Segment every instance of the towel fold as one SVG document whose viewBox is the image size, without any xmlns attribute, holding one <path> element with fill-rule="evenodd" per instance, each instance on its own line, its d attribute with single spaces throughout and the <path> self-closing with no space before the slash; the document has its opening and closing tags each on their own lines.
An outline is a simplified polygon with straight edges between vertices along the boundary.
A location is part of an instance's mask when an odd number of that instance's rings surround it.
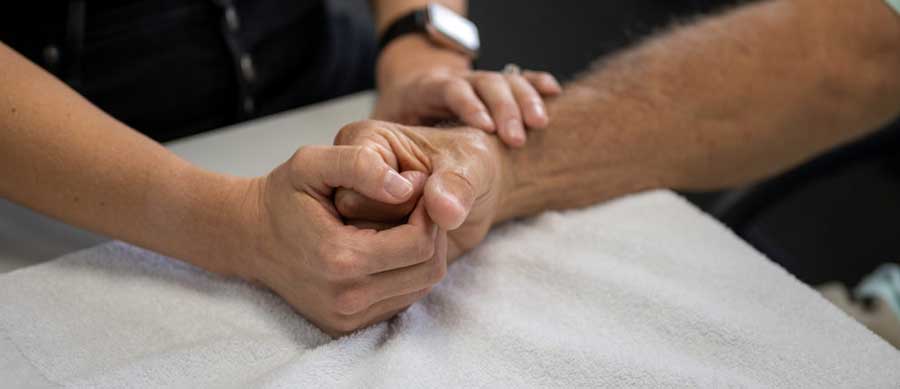
<svg viewBox="0 0 900 389">
<path fill-rule="evenodd" d="M 29 381 L 35 385 L 94 388 L 219 387 L 314 388 L 499 387 L 659 387 L 900 388 L 900 353 L 734 236 L 731 232 L 670 192 L 661 191 L 642 194 L 579 211 L 552 213 L 497 228 L 482 245 L 450 268 L 448 276 L 428 297 L 394 319 L 334 341 L 297 315 L 274 295 L 241 282 L 219 278 L 182 263 L 121 243 L 107 244 L 0 277 L 0 383 Z"/>
</svg>

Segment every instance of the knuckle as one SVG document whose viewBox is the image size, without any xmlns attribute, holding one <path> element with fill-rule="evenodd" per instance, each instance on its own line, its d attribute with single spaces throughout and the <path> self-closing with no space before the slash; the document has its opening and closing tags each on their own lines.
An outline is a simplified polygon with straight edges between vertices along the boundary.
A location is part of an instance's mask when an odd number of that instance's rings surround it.
<svg viewBox="0 0 900 389">
<path fill-rule="evenodd" d="M 340 292 L 335 296 L 334 305 L 335 312 L 341 315 L 352 315 L 360 312 L 369 307 L 369 300 L 368 296 L 362 288 L 350 288 Z"/>
<path fill-rule="evenodd" d="M 314 146 L 304 146 L 299 148 L 298 148 L 292 156 L 290 160 L 294 166 L 300 165 L 304 165 L 308 161 L 309 161 L 313 152 Z"/>
<path fill-rule="evenodd" d="M 430 73 L 421 77 L 418 81 L 425 85 L 429 85 L 441 87 L 446 87 L 448 83 L 455 79 L 446 74 L 440 73 Z"/>
<path fill-rule="evenodd" d="M 343 248 L 336 248 L 332 245 L 326 245 L 322 250 L 322 258 L 324 263 L 323 270 L 327 279 L 332 280 L 343 280 L 352 278 L 360 274 L 361 267 L 356 254 L 351 250 Z"/>
<path fill-rule="evenodd" d="M 361 146 L 356 149 L 355 154 L 355 158 L 353 167 L 357 172 L 364 173 L 372 166 L 380 160 L 380 155 L 373 147 L 365 146 Z"/>
<path fill-rule="evenodd" d="M 361 130 L 362 126 L 357 122 L 352 122 L 341 127 L 337 134 L 335 138 L 335 144 L 344 144 L 348 143 L 351 138 L 352 140 L 357 133 Z"/>
<path fill-rule="evenodd" d="M 358 183 L 362 184 L 365 189 L 367 183 L 374 183 L 379 175 L 375 169 L 380 165 L 381 157 L 379 153 L 372 148 L 362 146 L 354 149 L 350 168 L 353 175 Z"/>
<path fill-rule="evenodd" d="M 369 129 L 371 129 L 379 126 L 382 122 L 375 120 L 367 119 L 365 120 L 358 120 L 345 125 L 339 130 L 335 138 L 335 144 L 341 145 L 342 144 L 348 144 L 360 134 Z"/>
<path fill-rule="evenodd" d="M 304 146 L 296 150 L 289 160 L 287 164 L 289 176 L 293 179 L 301 178 L 307 176 L 310 163 L 315 153 L 315 146 Z"/>
<path fill-rule="evenodd" d="M 352 131 L 357 131 L 361 129 L 369 128 L 375 126 L 377 126 L 380 122 L 376 120 L 367 119 L 359 120 L 350 123 L 342 127 Z"/>
<path fill-rule="evenodd" d="M 470 86 L 469 82 L 464 79 L 460 78 L 450 78 L 444 81 L 444 87 L 446 91 L 455 93 L 459 93 L 464 91 Z"/>
</svg>

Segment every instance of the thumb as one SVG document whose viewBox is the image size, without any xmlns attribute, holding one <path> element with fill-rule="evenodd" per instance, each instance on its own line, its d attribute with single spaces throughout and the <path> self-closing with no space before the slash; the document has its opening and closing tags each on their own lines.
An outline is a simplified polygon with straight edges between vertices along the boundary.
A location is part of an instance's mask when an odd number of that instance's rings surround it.
<svg viewBox="0 0 900 389">
<path fill-rule="evenodd" d="M 466 220 L 473 206 L 475 199 L 475 189 L 470 178 L 465 174 L 465 170 L 443 169 L 437 169 L 427 180 L 423 195 L 427 212 L 433 221 L 444 230 L 451 231 L 460 227 Z"/>
</svg>

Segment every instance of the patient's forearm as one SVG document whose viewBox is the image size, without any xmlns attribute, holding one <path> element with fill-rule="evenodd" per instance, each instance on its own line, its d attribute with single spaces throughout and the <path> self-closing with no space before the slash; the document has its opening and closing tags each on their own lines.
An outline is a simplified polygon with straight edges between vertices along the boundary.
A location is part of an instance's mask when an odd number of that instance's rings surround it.
<svg viewBox="0 0 900 389">
<path fill-rule="evenodd" d="M 513 152 L 508 162 L 513 174 L 500 220 L 551 209 L 581 206 L 635 191 L 661 187 L 691 190 L 715 189 L 742 184 L 780 172 L 832 147 L 879 128 L 900 113 L 900 18 L 880 0 L 779 0 L 756 3 L 673 31 L 616 56 L 567 88 L 567 93 L 551 104 L 551 129 L 533 132 L 525 149 Z"/>
<path fill-rule="evenodd" d="M 72 224 L 187 260 L 213 271 L 224 271 L 224 264 L 216 262 L 235 240 L 234 226 L 224 222 L 233 211 L 228 197 L 241 195 L 227 192 L 233 179 L 200 170 L 174 155 L 163 147 L 103 113 L 63 84 L 4 45 L 0 43 L 0 177 L 0 196 Z"/>
</svg>

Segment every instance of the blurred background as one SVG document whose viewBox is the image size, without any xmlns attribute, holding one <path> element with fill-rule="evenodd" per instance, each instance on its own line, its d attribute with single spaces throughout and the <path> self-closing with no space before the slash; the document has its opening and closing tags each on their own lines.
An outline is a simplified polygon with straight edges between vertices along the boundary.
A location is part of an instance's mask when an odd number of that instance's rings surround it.
<svg viewBox="0 0 900 389">
<path fill-rule="evenodd" d="M 689 199 L 733 228 L 739 235 L 804 281 L 816 285 L 833 280 L 853 285 L 883 262 L 900 261 L 900 129 L 895 125 L 868 139 L 833 152 L 781 176 L 748 188 L 718 193 L 686 194 Z M 470 15 L 482 33 L 483 53 L 477 66 L 487 69 L 499 69 L 509 62 L 514 62 L 524 67 L 547 70 L 564 80 L 570 80 L 594 60 L 640 41 L 648 35 L 681 22 L 735 5 L 741 1 L 687 0 L 577 1 L 539 0 L 509 2 L 472 0 L 470 4 Z"/>
</svg>

